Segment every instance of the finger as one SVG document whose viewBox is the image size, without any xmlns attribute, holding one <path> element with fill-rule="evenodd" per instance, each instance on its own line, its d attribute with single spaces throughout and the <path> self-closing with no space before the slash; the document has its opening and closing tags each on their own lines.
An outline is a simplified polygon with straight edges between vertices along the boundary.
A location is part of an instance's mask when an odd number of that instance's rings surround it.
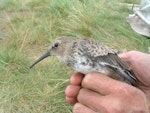
<svg viewBox="0 0 150 113">
<path fill-rule="evenodd" d="M 118 55 L 120 58 L 124 59 L 128 59 L 129 55 L 130 56 L 128 52 L 127 53 L 123 53 Z"/>
<path fill-rule="evenodd" d="M 65 91 L 66 96 L 68 97 L 72 97 L 76 98 L 81 87 L 79 86 L 74 85 L 71 85 L 67 86 L 67 87 Z"/>
<path fill-rule="evenodd" d="M 126 52 L 128 53 L 119 54 L 118 56 L 123 60 L 129 64 L 130 64 L 130 62 L 132 55 L 133 52 Z"/>
<path fill-rule="evenodd" d="M 76 85 L 80 85 L 84 76 L 82 73 L 76 72 L 78 73 L 76 73 L 72 75 L 70 80 L 71 84 Z"/>
<path fill-rule="evenodd" d="M 119 57 L 130 65 L 132 65 L 133 62 L 137 60 L 138 59 L 135 59 L 136 56 L 139 60 L 140 57 L 138 56 L 141 55 L 143 56 L 144 53 L 137 51 L 129 51 L 129 52 L 121 54 L 119 54 Z M 142 58 L 143 58 L 143 57 L 142 56 Z"/>
<path fill-rule="evenodd" d="M 98 113 L 85 106 L 79 103 L 76 103 L 73 109 L 73 113 Z M 100 111 L 99 113 L 101 113 Z"/>
<path fill-rule="evenodd" d="M 100 113 L 98 112 L 102 113 L 101 112 L 103 113 L 105 111 L 103 107 L 105 104 L 105 96 L 103 96 L 99 94 L 96 92 L 86 89 L 82 88 L 79 93 L 77 98 L 78 102 L 88 107 L 94 111 Z"/>
<path fill-rule="evenodd" d="M 113 92 L 117 92 L 115 91 L 122 87 L 121 83 L 122 84 L 126 84 L 125 83 L 118 81 L 107 76 L 103 74 L 95 72 L 91 72 L 93 73 L 88 73 L 84 78 L 82 82 L 82 87 L 93 90 L 94 91 L 98 92 L 103 95 L 107 95 Z"/>
<path fill-rule="evenodd" d="M 70 104 L 74 104 L 77 103 L 77 99 L 75 98 L 66 97 L 66 101 Z"/>
</svg>

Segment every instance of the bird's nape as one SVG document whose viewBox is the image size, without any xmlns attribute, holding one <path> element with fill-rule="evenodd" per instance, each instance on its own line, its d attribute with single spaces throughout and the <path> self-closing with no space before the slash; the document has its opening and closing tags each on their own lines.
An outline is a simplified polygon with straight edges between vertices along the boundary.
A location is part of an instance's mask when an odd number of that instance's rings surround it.
<svg viewBox="0 0 150 113">
<path fill-rule="evenodd" d="M 50 56 L 50 51 L 48 51 L 44 54 L 37 60 L 30 66 L 30 69 L 38 63 L 49 56 Z"/>
</svg>

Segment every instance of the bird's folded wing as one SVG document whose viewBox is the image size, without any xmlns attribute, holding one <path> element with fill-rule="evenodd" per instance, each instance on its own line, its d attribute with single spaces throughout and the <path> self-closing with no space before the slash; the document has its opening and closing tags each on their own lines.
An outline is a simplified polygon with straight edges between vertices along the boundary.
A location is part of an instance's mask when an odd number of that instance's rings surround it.
<svg viewBox="0 0 150 113">
<path fill-rule="evenodd" d="M 82 39 L 84 40 L 80 40 L 78 47 L 80 48 L 77 48 L 81 50 L 84 55 L 86 55 L 91 58 L 91 59 L 100 63 L 102 63 L 112 69 L 118 72 L 118 74 L 123 74 L 121 75 L 128 79 L 131 79 L 131 81 L 134 80 L 132 81 L 137 81 L 137 79 L 130 66 L 120 58 L 118 56 L 116 51 L 112 49 L 100 42 L 96 41 L 93 39 Z"/>
</svg>

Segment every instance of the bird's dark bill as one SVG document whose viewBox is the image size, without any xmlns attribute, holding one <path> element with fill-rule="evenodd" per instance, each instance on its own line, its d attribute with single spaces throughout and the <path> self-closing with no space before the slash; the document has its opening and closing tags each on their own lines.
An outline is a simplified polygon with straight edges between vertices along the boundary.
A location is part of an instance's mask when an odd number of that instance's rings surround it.
<svg viewBox="0 0 150 113">
<path fill-rule="evenodd" d="M 38 63 L 47 57 L 50 56 L 50 51 L 47 51 L 46 53 L 42 55 L 39 59 L 34 62 L 30 67 L 31 68 Z"/>
</svg>

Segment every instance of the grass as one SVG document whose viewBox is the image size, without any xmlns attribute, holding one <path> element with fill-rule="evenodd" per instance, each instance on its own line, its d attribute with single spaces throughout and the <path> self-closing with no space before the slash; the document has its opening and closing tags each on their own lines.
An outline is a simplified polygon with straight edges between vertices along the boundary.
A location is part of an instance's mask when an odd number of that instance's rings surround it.
<svg viewBox="0 0 150 113">
<path fill-rule="evenodd" d="M 72 113 L 72 106 L 65 102 L 65 93 L 64 95 L 65 88 L 69 83 L 69 78 L 73 71 L 62 64 L 55 58 L 49 58 L 45 60 L 32 69 L 29 69 L 29 66 L 43 53 L 48 49 L 50 42 L 58 36 L 63 35 L 69 36 L 73 38 L 81 38 L 92 37 L 105 43 L 114 48 L 121 50 L 125 49 L 129 51 L 130 50 L 136 50 L 146 52 L 148 52 L 148 46 L 150 46 L 150 39 L 149 39 L 134 32 L 130 27 L 125 18 L 131 13 L 134 13 L 125 6 L 121 6 L 117 5 L 118 1 L 120 2 L 135 3 L 139 3 L 139 0 L 119 0 L 114 0 L 112 1 L 106 0 L 43 0 L 42 2 L 39 0 L 3 0 L 0 6 L 0 14 L 4 14 L 7 21 L 5 28 L 7 32 L 6 36 L 0 38 L 0 112 L 3 113 Z"/>
</svg>

